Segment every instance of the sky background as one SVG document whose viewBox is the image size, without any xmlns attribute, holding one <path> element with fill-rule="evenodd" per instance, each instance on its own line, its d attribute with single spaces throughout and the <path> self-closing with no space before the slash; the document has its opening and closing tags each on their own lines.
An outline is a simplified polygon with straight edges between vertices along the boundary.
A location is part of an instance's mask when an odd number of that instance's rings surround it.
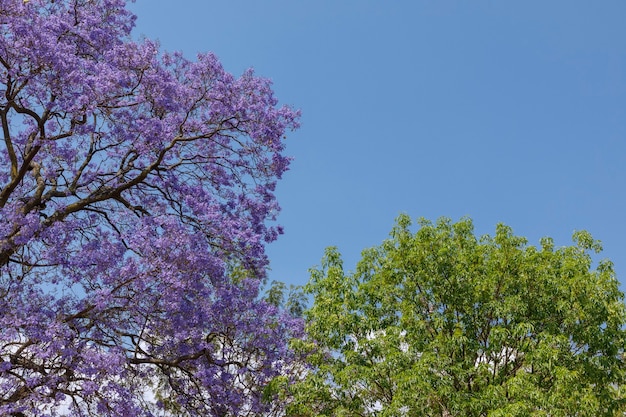
<svg viewBox="0 0 626 417">
<path fill-rule="evenodd" d="M 252 66 L 258 75 L 272 79 L 278 100 L 302 110 L 301 128 L 288 136 L 287 153 L 295 159 L 276 192 L 283 209 L 279 219 L 286 233 L 267 248 L 271 263 L 269 278 L 302 285 L 308 280 L 308 269 L 319 264 L 326 246 L 338 246 L 344 256 L 345 268 L 353 271 L 362 249 L 380 244 L 388 235 L 398 214 L 407 212 L 412 218 L 472 217 L 477 234 L 493 234 L 497 223 L 504 222 L 535 246 L 542 236 L 552 236 L 558 246 L 570 244 L 573 230 L 586 229 L 606 247 L 601 257 L 613 260 L 624 291 L 626 278 L 626 2 L 622 0 L 585 1 L 415 0 L 228 0 L 139 0 L 130 7 L 139 16 L 134 34 L 160 40 L 163 49 L 183 51 L 188 58 L 205 51 L 214 51 L 228 71 L 238 75 Z"/>
</svg>

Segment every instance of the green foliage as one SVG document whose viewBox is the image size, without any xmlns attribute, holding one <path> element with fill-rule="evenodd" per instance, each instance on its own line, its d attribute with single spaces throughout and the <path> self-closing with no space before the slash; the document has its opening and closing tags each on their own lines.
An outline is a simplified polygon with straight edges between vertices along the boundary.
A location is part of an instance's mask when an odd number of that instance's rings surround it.
<svg viewBox="0 0 626 417">
<path fill-rule="evenodd" d="M 273 280 L 268 290 L 266 291 L 264 299 L 269 303 L 277 307 L 282 306 L 284 302 L 284 293 L 286 288 L 286 284 L 280 281 Z"/>
<path fill-rule="evenodd" d="M 301 286 L 290 285 L 288 291 L 286 284 L 280 281 L 273 280 L 269 288 L 266 290 L 264 300 L 277 307 L 282 307 L 293 317 L 301 318 L 307 305 L 307 298 L 303 291 Z"/>
<path fill-rule="evenodd" d="M 314 304 L 305 314 L 310 342 L 302 342 L 302 349 L 308 349 L 311 371 L 303 382 L 291 388 L 296 399 L 290 409 L 290 415 L 309 416 L 616 416 L 626 411 L 625 374 L 626 311 L 610 261 L 602 261 L 593 271 L 590 251 L 600 252 L 601 246 L 586 232 L 574 233 L 574 246 L 555 249 L 552 239 L 543 238 L 539 248 L 528 245 L 526 239 L 514 235 L 508 226 L 497 225 L 495 236 L 476 237 L 469 218 L 455 223 L 443 218 L 435 224 L 422 219 L 413 234 L 409 217 L 401 215 L 387 240 L 381 246 L 365 250 L 354 274 L 344 272 L 340 255 L 334 247 L 327 250 L 320 269 L 314 269 L 305 291 L 314 297 Z"/>
</svg>

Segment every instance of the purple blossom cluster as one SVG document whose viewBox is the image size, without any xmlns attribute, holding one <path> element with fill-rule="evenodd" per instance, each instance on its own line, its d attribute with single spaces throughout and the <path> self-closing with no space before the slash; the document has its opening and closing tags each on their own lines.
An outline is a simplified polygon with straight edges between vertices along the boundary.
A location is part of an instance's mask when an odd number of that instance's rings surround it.
<svg viewBox="0 0 626 417">
<path fill-rule="evenodd" d="M 275 184 L 288 167 L 289 160 L 283 153 L 285 132 L 298 127 L 298 111 L 278 105 L 269 82 L 248 71 L 238 78 L 226 73 L 214 55 L 205 53 L 192 62 L 179 54 L 162 53 L 153 41 L 134 42 L 130 36 L 135 17 L 128 11 L 124 0 L 0 0 L 0 120 L 3 136 L 0 151 L 0 415 L 29 416 L 150 416 L 157 415 L 228 416 L 280 413 L 280 407 L 261 400 L 264 386 L 274 378 L 289 373 L 294 357 L 287 344 L 302 331 L 302 322 L 259 298 L 259 284 L 268 263 L 263 248 L 280 234 L 280 227 L 269 225 L 279 211 L 274 194 Z"/>
</svg>

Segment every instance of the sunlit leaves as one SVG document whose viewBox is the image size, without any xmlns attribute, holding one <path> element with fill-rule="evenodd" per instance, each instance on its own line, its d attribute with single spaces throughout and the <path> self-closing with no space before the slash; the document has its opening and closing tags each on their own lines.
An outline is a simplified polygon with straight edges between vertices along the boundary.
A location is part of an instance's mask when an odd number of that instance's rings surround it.
<svg viewBox="0 0 626 417">
<path fill-rule="evenodd" d="M 575 232 L 573 246 L 557 248 L 549 237 L 542 239 L 540 247 L 530 246 L 524 238 L 514 235 L 510 226 L 498 225 L 494 236 L 475 237 L 470 219 L 454 222 L 442 218 L 435 224 L 422 219 L 414 232 L 408 216 L 400 216 L 388 240 L 379 247 L 365 250 L 354 273 L 345 273 L 337 250 L 328 250 L 320 268 L 312 270 L 307 290 L 314 298 L 314 304 L 307 313 L 309 336 L 317 342 L 311 362 L 314 368 L 307 380 L 293 389 L 299 399 L 299 415 L 314 415 L 304 413 L 305 405 L 323 415 L 347 415 L 406 416 L 411 415 L 462 416 L 613 416 L 625 410 L 625 369 L 624 356 L 626 315 L 622 297 L 610 261 L 601 261 L 594 270 L 590 251 L 598 252 L 602 247 L 586 232 Z"/>
</svg>

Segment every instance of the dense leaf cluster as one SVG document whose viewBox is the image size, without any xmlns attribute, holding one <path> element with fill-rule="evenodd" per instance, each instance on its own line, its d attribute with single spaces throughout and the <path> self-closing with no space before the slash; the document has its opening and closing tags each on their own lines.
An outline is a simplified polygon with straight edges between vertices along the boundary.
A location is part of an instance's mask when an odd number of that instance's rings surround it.
<svg viewBox="0 0 626 417">
<path fill-rule="evenodd" d="M 575 246 L 555 249 L 551 239 L 543 239 L 539 248 L 527 245 L 526 239 L 513 235 L 510 228 L 499 224 L 495 236 L 474 237 L 472 221 L 465 219 L 455 224 L 444 218 L 436 224 L 421 220 L 419 230 L 411 233 L 409 217 L 401 216 L 389 239 L 379 247 L 365 250 L 355 273 L 344 273 L 340 256 L 335 249 L 328 249 L 320 269 L 313 270 L 307 291 L 314 296 L 314 305 L 307 313 L 309 342 L 301 345 L 313 351 L 310 359 L 315 368 L 304 382 L 292 389 L 300 400 L 292 406 L 293 415 L 381 416 L 615 416 L 626 411 L 625 377 L 626 315 L 623 300 L 610 261 L 601 261 L 593 271 L 590 251 L 601 248 L 586 232 L 574 233 Z"/>
</svg>

